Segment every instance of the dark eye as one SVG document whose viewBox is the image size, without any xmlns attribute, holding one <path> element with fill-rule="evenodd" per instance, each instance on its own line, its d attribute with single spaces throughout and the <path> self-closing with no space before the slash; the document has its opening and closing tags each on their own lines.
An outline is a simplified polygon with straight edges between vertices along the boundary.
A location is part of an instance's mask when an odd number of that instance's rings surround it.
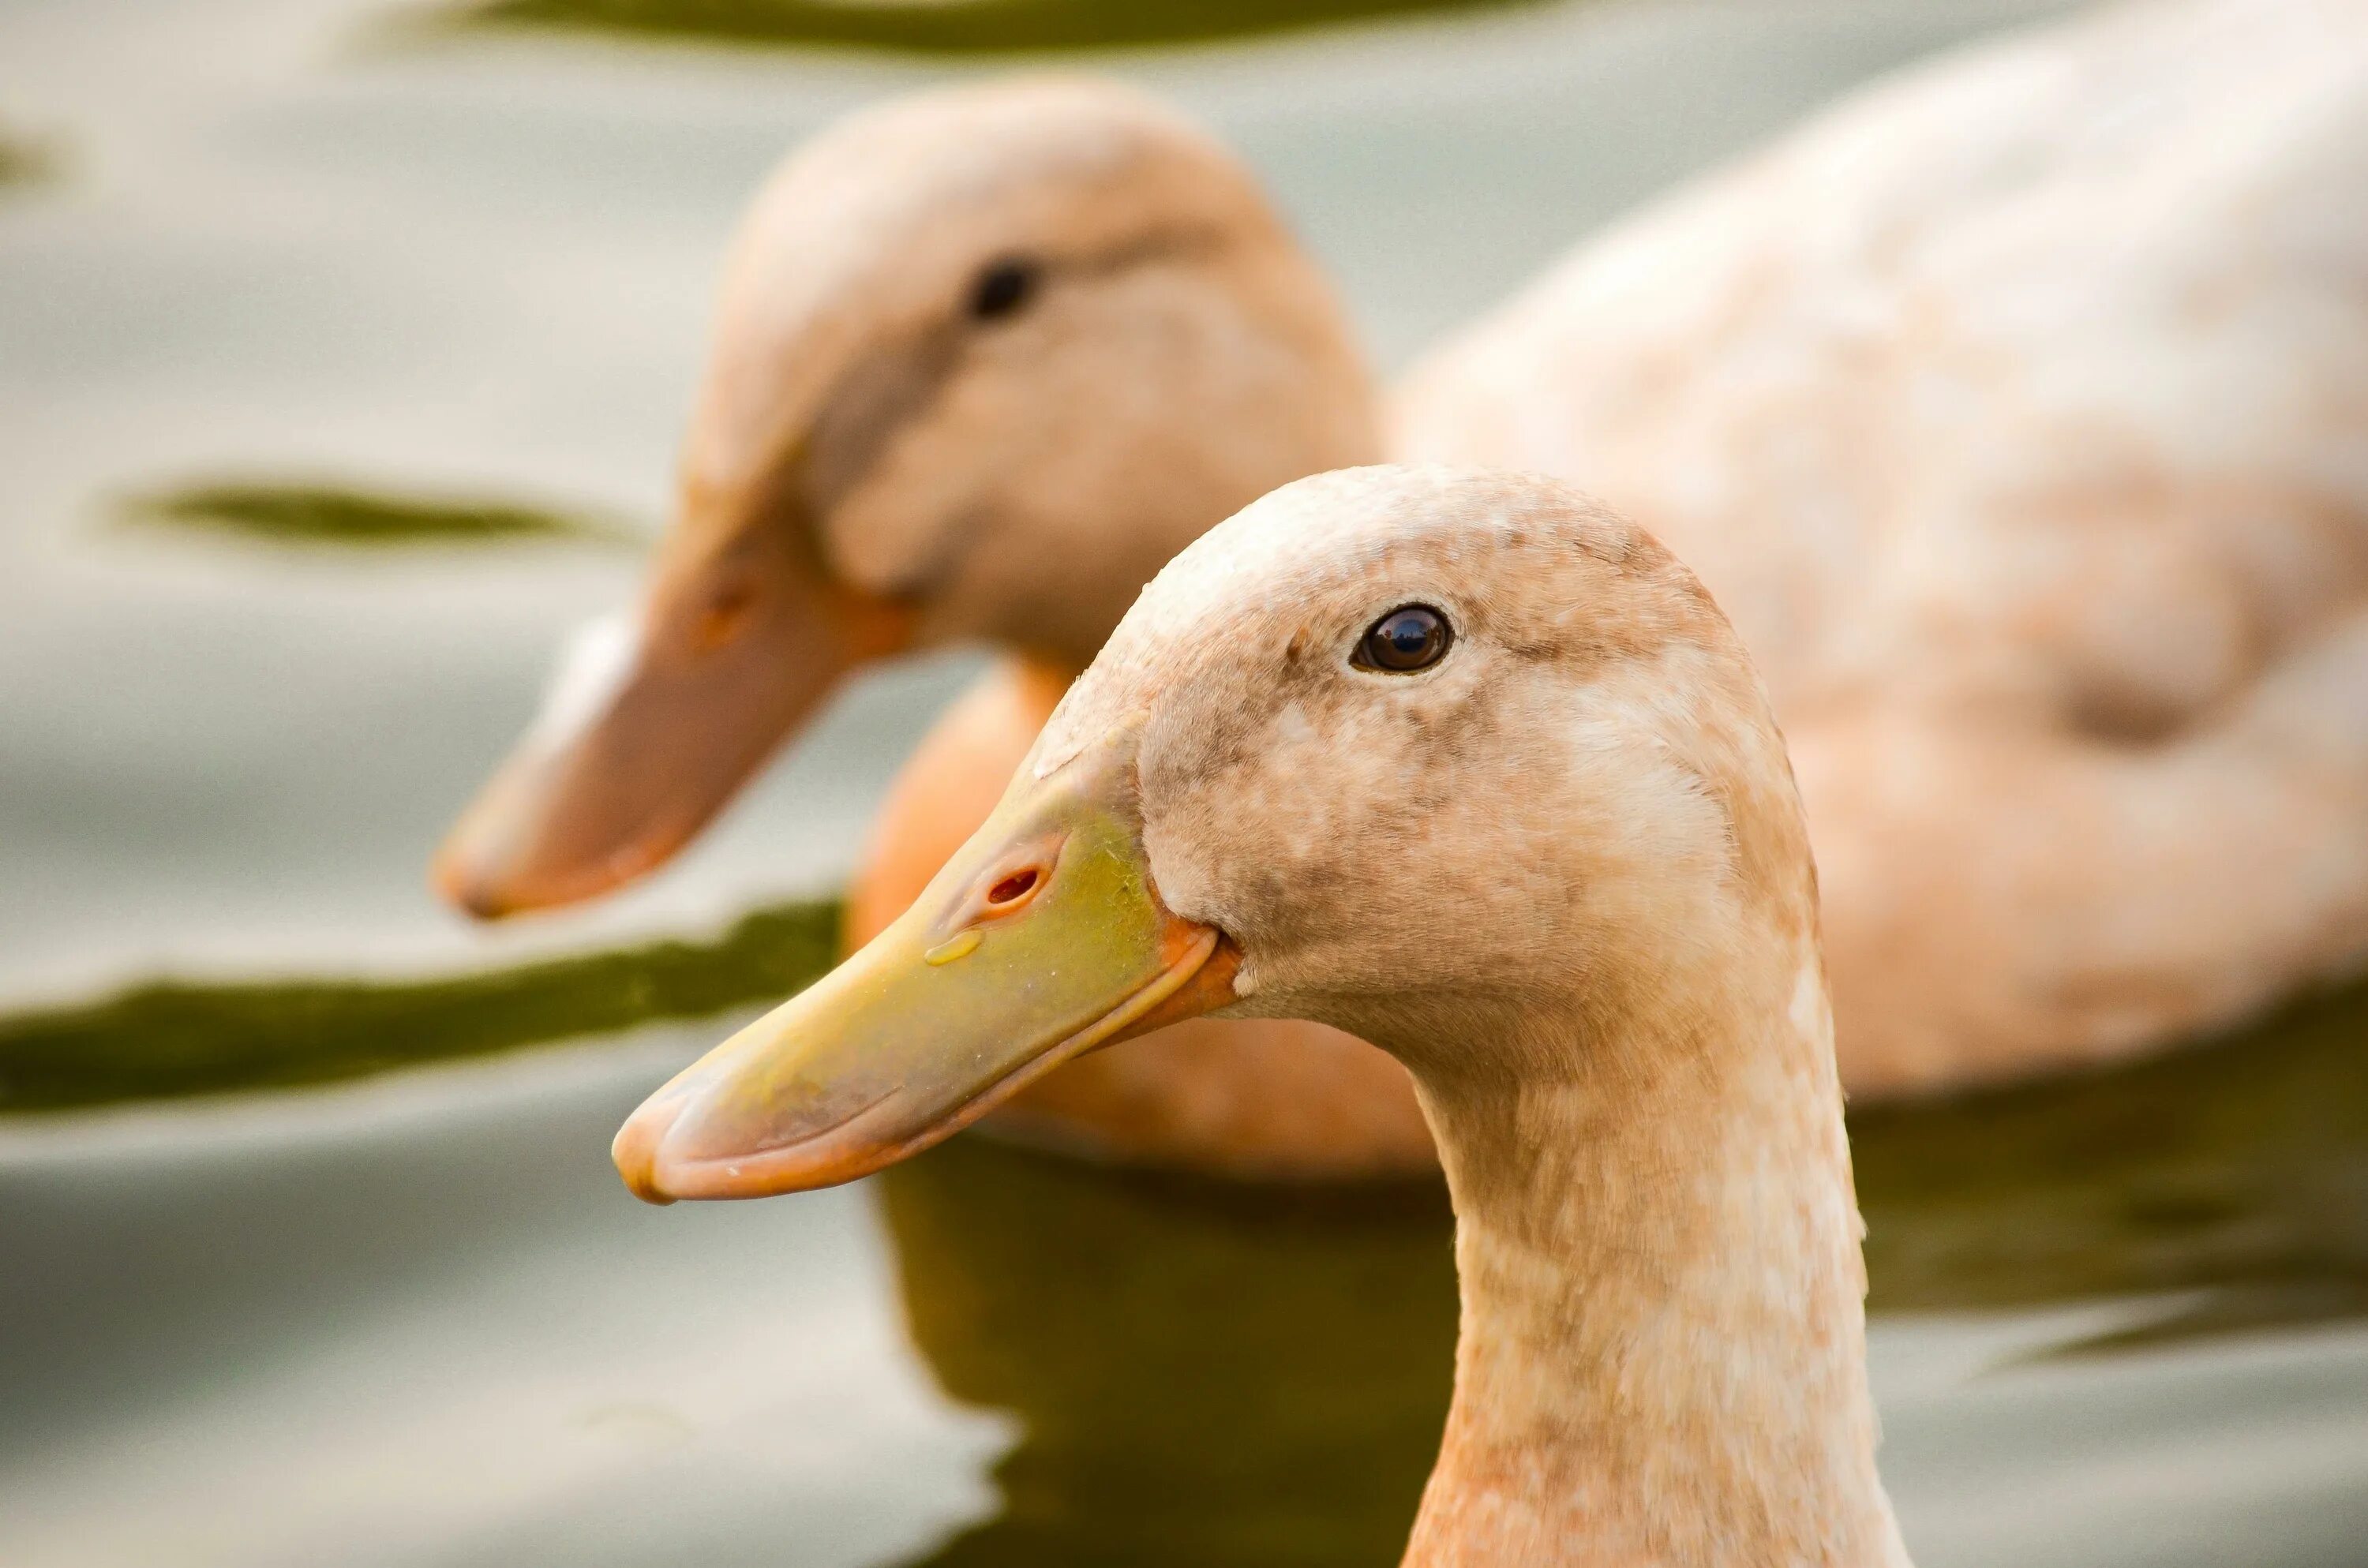
<svg viewBox="0 0 2368 1568">
<path fill-rule="evenodd" d="M 1041 280 L 1041 269 L 1034 262 L 1022 258 L 1004 258 L 992 263 L 980 271 L 973 285 L 969 304 L 970 314 L 977 320 L 989 321 L 1010 316 L 1024 307 L 1033 296 Z"/>
<path fill-rule="evenodd" d="M 1371 626 L 1360 640 L 1353 663 L 1360 667 L 1391 673 L 1410 673 L 1429 667 L 1442 658 L 1452 642 L 1452 632 L 1444 616 L 1428 606 L 1408 605 L 1388 611 Z"/>
</svg>

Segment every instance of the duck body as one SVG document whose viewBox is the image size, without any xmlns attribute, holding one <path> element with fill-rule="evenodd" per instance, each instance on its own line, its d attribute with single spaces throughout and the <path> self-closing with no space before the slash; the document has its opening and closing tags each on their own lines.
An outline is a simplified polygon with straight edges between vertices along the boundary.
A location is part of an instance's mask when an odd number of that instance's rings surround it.
<svg viewBox="0 0 2368 1568">
<path fill-rule="evenodd" d="M 793 540 L 781 578 L 838 617 L 828 657 L 780 656 L 798 692 L 705 723 L 746 733 L 661 834 L 564 833 L 621 792 L 622 744 L 571 748 L 576 790 L 502 790 L 448 853 L 446 884 L 472 907 L 509 908 L 541 860 L 631 876 L 671 852 L 849 662 L 918 642 L 988 639 L 1007 656 L 924 745 L 893 791 L 849 892 L 853 942 L 883 929 L 973 826 L 1136 585 L 1212 521 L 1286 477 L 1400 452 L 1559 474 L 1645 520 L 1718 594 L 1763 669 L 1792 744 L 1819 858 L 1843 1083 L 1861 1096 L 1936 1089 L 2104 1059 L 2204 1029 L 2368 959 L 2368 47 L 2354 6 L 2187 0 L 2058 24 L 1910 73 L 1618 225 L 1416 369 L 1386 414 L 1333 300 L 1230 156 L 1135 94 L 1064 81 L 972 87 L 873 110 L 798 155 L 760 201 L 742 243 L 686 468 L 685 506 L 643 621 L 696 629 L 750 538 Z M 1358 1176 L 1429 1168 L 1431 1142 L 1399 1064 L 1319 1023 L 1207 1021 L 1082 1060 L 1015 1095 L 999 1125 L 1098 1154 L 1259 1176 Z M 1016 315 L 962 321 L 991 271 L 1019 258 L 1037 280 Z"/>
<path fill-rule="evenodd" d="M 1907 74 L 1600 237 L 1411 373 L 1396 408 L 1401 452 L 1560 473 L 1634 515 L 1703 576 L 1759 660 L 1792 743 L 1819 853 L 1846 1078 L 1855 1093 L 1942 1086 L 2108 1057 L 2220 1026 L 2368 957 L 2368 8 L 2211 1 L 2112 9 Z"/>
<path fill-rule="evenodd" d="M 755 1197 L 853 1178 L 929 1144 L 1064 1062 L 1193 1016 L 1316 1020 L 1381 1044 L 1412 1073 L 1455 1203 L 1462 1314 L 1452 1410 L 1406 1559 L 1410 1564 L 1905 1563 L 1877 1472 L 1863 1356 L 1863 1274 L 1817 937 L 1815 869 L 1782 741 L 1742 647 L 1696 581 L 1648 536 L 1568 489 L 1534 476 L 1382 467 L 1293 483 L 1195 543 L 1164 571 L 1055 713 L 992 816 L 909 909 L 840 970 L 689 1068 L 637 1111 L 615 1148 L 628 1183 L 650 1199 Z M 1412 605 L 1450 629 L 1422 665 L 1385 669 L 1360 657 L 1395 608 Z M 1423 765 L 1373 768 L 1377 753 Z"/>
</svg>

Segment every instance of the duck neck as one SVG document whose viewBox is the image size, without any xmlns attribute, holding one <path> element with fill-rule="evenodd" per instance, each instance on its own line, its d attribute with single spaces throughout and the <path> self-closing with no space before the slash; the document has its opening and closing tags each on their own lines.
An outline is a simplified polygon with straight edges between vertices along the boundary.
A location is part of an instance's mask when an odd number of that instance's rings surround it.
<svg viewBox="0 0 2368 1568">
<path fill-rule="evenodd" d="M 1486 1020 L 1492 1040 L 1512 1042 L 1521 1071 L 1495 1075 L 1417 1062 L 1417 1075 L 1455 1199 L 1462 1316 L 1454 1401 L 1406 1560 L 1409 1564 L 1905 1563 L 1877 1471 L 1863 1349 L 1864 1267 L 1821 971 L 1813 950 L 1770 975 L 1688 975 L 1681 1006 L 1531 1011 Z"/>
</svg>

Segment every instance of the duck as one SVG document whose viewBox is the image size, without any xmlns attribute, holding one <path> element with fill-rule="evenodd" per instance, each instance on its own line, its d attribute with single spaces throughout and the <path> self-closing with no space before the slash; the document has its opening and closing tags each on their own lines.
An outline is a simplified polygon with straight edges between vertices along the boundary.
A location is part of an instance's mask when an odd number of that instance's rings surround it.
<svg viewBox="0 0 2368 1568">
<path fill-rule="evenodd" d="M 1865 1362 L 1862 1262 L 1808 833 L 1782 736 L 1749 653 L 1701 582 L 1645 530 L 1551 476 L 1385 464 L 1296 480 L 1210 531 L 1163 569 L 1059 704 L 993 812 L 911 906 L 839 968 L 687 1068 L 632 1114 L 612 1150 L 627 1186 L 652 1202 L 776 1196 L 860 1178 L 928 1147 L 1065 1062 L 1190 1017 L 1315 1019 L 1374 1043 L 1406 1066 L 1435 1137 L 1454 1212 L 1460 1318 L 1452 1407 L 1404 1559 L 1406 1563 L 1907 1562 L 1879 1474 Z"/>
<path fill-rule="evenodd" d="M 863 111 L 798 153 L 757 201 L 734 256 L 671 530 L 628 659 L 558 688 L 572 722 L 539 724 L 446 844 L 437 877 L 453 902 L 484 915 L 585 897 L 649 870 L 680 846 L 854 663 L 925 644 L 984 641 L 1002 657 L 931 733 L 893 788 L 848 894 L 851 942 L 884 929 L 974 825 L 1141 581 L 1214 520 L 1286 479 L 1393 455 L 1559 474 L 1642 519 L 1711 585 L 1759 661 L 1788 733 L 1825 879 L 1826 940 L 1844 1082 L 1861 1099 L 1939 1092 L 2107 1062 L 2212 1031 L 2368 962 L 2368 481 L 2352 459 L 2368 426 L 2368 316 L 2355 285 L 2368 226 L 2353 170 L 2368 142 L 2368 42 L 2353 14 L 2297 0 L 2172 0 L 2055 23 L 1909 70 L 1617 223 L 1381 391 L 1329 287 L 1236 158 L 1175 112 L 1126 87 L 1066 78 L 941 88 Z M 1362 1176 L 1428 1168 L 1429 1134 L 1396 1063 L 1329 1028 L 1263 1019 L 1189 1025 L 1048 1076 L 997 1117 L 1004 1131 L 1101 1155 L 1258 1176 Z"/>
</svg>

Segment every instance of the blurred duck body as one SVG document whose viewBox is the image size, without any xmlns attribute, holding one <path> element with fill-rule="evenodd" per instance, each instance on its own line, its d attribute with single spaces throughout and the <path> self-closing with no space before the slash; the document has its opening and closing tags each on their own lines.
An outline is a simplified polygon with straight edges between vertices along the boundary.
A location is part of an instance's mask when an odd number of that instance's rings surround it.
<svg viewBox="0 0 2368 1568">
<path fill-rule="evenodd" d="M 994 813 L 909 909 L 837 971 L 688 1069 L 635 1112 L 615 1144 L 625 1179 L 648 1199 L 759 1197 L 856 1178 L 928 1145 L 1056 1065 L 1134 1033 L 1208 1012 L 1324 1021 L 1380 1043 L 1412 1071 L 1456 1207 L 1461 1320 L 1453 1403 L 1405 1561 L 1410 1563 L 1906 1563 L 1877 1470 L 1865 1369 L 1860 1236 L 1817 938 L 1816 874 L 1782 743 L 1742 645 L 1696 579 L 1644 532 L 1547 478 L 1432 468 L 1372 468 L 1296 481 L 1210 533 L 1163 572 L 1059 707 Z M 1383 626 L 1409 614 L 1437 633 L 1374 647 Z M 1376 747 L 1423 766 L 1374 768 Z"/>
<path fill-rule="evenodd" d="M 2109 11 L 1900 76 L 1612 229 L 1416 369 L 1386 409 L 1331 291 L 1231 155 L 1156 104 L 1107 85 L 1047 80 L 931 94 L 858 115 L 794 156 L 756 204 L 725 277 L 715 350 L 684 455 L 683 497 L 629 657 L 571 717 L 531 735 L 446 846 L 438 878 L 456 901 L 484 915 L 586 897 L 657 865 L 694 834 L 851 665 L 920 643 L 984 639 L 1008 653 L 927 740 L 893 790 L 848 898 L 855 941 L 885 927 L 995 804 L 1005 778 L 1144 581 L 1213 521 L 1289 478 L 1397 452 L 1558 474 L 1635 515 L 1702 574 L 1758 659 L 1791 741 L 1818 854 L 1843 1081 L 1860 1094 L 1933 1089 L 2110 1057 L 2218 1025 L 2368 957 L 2368 10 L 2299 0 Z M 1190 1023 L 1033 1082 L 1001 1114 L 1005 1125 L 1104 1154 L 1269 1176 L 1359 1176 L 1428 1166 L 1432 1145 L 1399 1065 L 1327 1027 L 1265 1019 Z"/>
<path fill-rule="evenodd" d="M 2368 6 L 2306 0 L 2191 0 L 2100 12 L 1896 79 L 1589 244 L 1411 374 L 1396 411 L 1403 453 L 1557 472 L 1622 507 L 1697 570 L 1752 650 L 1786 731 L 1816 848 L 1845 1083 L 1856 1093 L 1927 1088 L 2105 1059 L 2218 1027 L 2368 960 Z"/>
</svg>

